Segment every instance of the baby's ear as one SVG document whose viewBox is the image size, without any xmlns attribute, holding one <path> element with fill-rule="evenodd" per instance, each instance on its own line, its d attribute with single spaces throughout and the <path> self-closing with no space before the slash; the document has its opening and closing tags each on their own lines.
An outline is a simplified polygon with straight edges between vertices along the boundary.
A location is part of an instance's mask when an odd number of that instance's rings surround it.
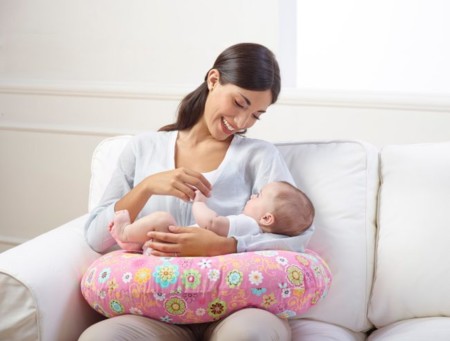
<svg viewBox="0 0 450 341">
<path fill-rule="evenodd" d="M 265 213 L 261 218 L 259 223 L 264 226 L 270 226 L 274 224 L 275 220 L 275 218 L 273 214 L 269 212 L 267 213 Z"/>
</svg>

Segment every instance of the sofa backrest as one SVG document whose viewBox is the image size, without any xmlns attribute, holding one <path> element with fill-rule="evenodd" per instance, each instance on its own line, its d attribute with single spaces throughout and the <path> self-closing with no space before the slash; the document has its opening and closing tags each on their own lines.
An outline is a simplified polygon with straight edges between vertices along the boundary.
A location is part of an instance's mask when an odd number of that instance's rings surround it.
<svg viewBox="0 0 450 341">
<path fill-rule="evenodd" d="M 369 315 L 372 322 L 379 328 L 398 321 L 421 317 L 450 316 L 450 216 L 450 142 L 410 145 L 386 146 L 381 151 L 380 156 L 381 182 L 379 204 L 378 235 L 376 269 Z"/>
<path fill-rule="evenodd" d="M 354 331 L 366 331 L 372 326 L 367 318 L 368 303 L 372 284 L 377 196 L 379 182 L 378 171 L 378 150 L 373 146 L 359 141 L 329 141 L 327 142 L 301 142 L 281 144 L 278 145 L 288 164 L 298 186 L 311 198 L 316 210 L 315 224 L 317 229 L 308 247 L 321 255 L 329 265 L 333 276 L 333 282 L 327 298 L 306 313 L 304 317 L 326 322 L 345 327 Z"/>
<path fill-rule="evenodd" d="M 122 135 L 108 138 L 100 142 L 95 149 L 92 157 L 91 168 L 91 174 L 89 194 L 88 207 L 89 212 L 93 210 L 99 203 L 104 191 L 110 180 L 117 164 L 118 158 L 126 145 L 130 140 L 132 136 L 128 135 Z"/>
<path fill-rule="evenodd" d="M 356 141 L 323 141 L 321 142 L 298 142 L 277 144 L 287 163 L 299 187 L 306 192 L 314 204 L 316 211 L 316 232 L 311 241 L 309 248 L 319 253 L 328 263 L 333 274 L 333 283 L 326 299 L 307 313 L 304 317 L 331 323 L 348 328 L 354 331 L 364 331 L 372 327 L 367 318 L 367 312 L 373 272 L 376 204 L 378 185 L 378 149 L 368 144 Z M 92 162 L 92 175 L 90 189 L 89 206 L 90 210 L 97 205 L 114 169 L 118 157 L 131 136 L 121 136 L 104 140 L 95 150 Z"/>
</svg>

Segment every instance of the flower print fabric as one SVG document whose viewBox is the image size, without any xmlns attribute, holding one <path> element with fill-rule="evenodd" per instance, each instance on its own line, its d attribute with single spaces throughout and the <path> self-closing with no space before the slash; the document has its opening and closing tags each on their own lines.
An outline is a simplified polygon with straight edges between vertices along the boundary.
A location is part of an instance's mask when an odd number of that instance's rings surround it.
<svg viewBox="0 0 450 341">
<path fill-rule="evenodd" d="M 105 255 L 99 258 L 91 265 L 82 278 L 81 285 L 82 294 L 93 309 L 107 317 L 111 317 L 123 314 L 141 315 L 169 323 L 183 324 L 211 322 L 224 317 L 235 311 L 248 307 L 254 307 L 267 310 L 281 318 L 297 318 L 325 297 L 331 284 L 331 273 L 325 262 L 313 251 L 307 250 L 304 254 L 287 251 L 259 251 L 212 257 L 185 257 L 173 258 L 146 256 L 139 253 L 131 253 L 120 250 Z"/>
</svg>

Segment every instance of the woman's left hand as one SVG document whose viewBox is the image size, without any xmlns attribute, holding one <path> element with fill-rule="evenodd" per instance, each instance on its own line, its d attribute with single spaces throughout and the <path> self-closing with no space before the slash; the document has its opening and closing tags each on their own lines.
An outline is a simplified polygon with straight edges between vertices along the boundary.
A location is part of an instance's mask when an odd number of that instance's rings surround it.
<svg viewBox="0 0 450 341">
<path fill-rule="evenodd" d="M 145 243 L 143 249 L 151 248 L 151 255 L 167 257 L 186 256 L 213 256 L 233 253 L 237 252 L 237 244 L 236 239 L 220 236 L 213 232 L 199 227 L 191 227 L 169 226 L 170 233 L 153 231 L 148 233 L 150 240 Z"/>
</svg>

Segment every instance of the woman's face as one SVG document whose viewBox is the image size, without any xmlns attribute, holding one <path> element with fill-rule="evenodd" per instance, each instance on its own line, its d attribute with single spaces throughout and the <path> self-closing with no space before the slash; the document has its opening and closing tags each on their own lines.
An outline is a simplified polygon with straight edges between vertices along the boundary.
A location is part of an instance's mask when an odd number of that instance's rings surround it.
<svg viewBox="0 0 450 341">
<path fill-rule="evenodd" d="M 271 103 L 272 97 L 270 90 L 260 91 L 255 91 L 247 90 L 231 84 L 221 85 L 219 81 L 219 74 L 217 70 L 211 70 L 208 76 L 208 84 L 210 91 L 205 104 L 205 111 L 203 117 L 210 133 L 216 140 L 225 140 L 234 134 L 248 128 L 252 127 L 260 117 L 267 109 Z"/>
</svg>

